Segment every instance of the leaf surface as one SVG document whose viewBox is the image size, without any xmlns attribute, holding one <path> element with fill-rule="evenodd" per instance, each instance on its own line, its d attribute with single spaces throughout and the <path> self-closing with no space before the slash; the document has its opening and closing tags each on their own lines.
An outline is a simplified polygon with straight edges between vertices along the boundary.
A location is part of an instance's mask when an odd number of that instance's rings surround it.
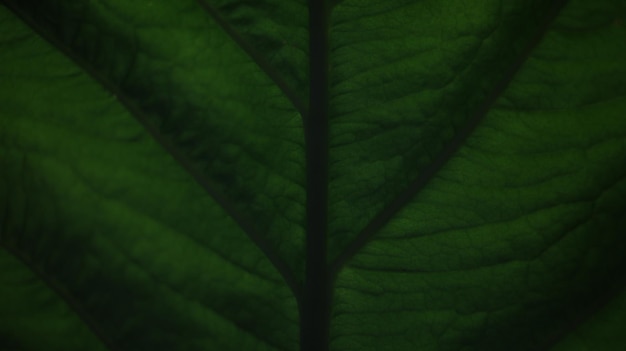
<svg viewBox="0 0 626 351">
<path fill-rule="evenodd" d="M 626 7 L 622 0 L 520 1 L 387 1 L 351 0 L 327 2 L 205 0 L 201 1 L 4 1 L 0 11 L 0 347 L 29 350 L 437 350 L 622 350 L 621 322 L 624 317 L 626 201 Z"/>
<path fill-rule="evenodd" d="M 45 285 L 40 284 L 34 294 L 58 293 L 112 350 L 175 349 L 269 350 L 294 349 L 297 336 L 297 313 L 294 296 L 269 261 L 214 198 L 160 146 L 114 96 L 73 63 L 23 25 L 3 7 L 4 46 L 2 62 L 15 62 L 12 66 L 3 65 L 3 91 L 13 92 L 2 96 L 2 185 L 2 244 L 7 254 L 12 253 L 27 267 L 45 277 Z M 32 337 L 32 328 L 8 330 L 8 342 L 26 348 Z M 64 345 L 54 345 L 55 350 L 64 350 Z"/>
</svg>

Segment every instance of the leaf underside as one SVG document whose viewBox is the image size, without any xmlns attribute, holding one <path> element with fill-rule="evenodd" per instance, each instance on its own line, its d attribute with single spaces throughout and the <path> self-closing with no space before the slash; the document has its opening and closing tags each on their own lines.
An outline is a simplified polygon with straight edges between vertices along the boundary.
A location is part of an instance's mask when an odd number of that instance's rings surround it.
<svg viewBox="0 0 626 351">
<path fill-rule="evenodd" d="M 331 306 L 319 310 L 320 328 L 330 332 L 322 347 L 335 351 L 370 350 L 548 350 L 553 351 L 622 350 L 624 344 L 626 247 L 626 3 L 622 0 L 525 1 L 392 1 L 348 0 L 330 3 L 310 17 L 306 1 L 149 1 L 3 0 L 0 15 L 0 350 L 307 350 L 300 340 L 316 296 L 328 292 Z M 326 241 L 321 251 L 310 246 Z"/>
</svg>

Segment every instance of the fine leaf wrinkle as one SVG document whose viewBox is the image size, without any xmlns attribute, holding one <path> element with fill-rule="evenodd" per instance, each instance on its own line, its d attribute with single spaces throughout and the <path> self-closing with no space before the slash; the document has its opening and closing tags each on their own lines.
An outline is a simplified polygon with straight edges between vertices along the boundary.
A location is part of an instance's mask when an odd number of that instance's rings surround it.
<svg viewBox="0 0 626 351">
<path fill-rule="evenodd" d="M 460 0 L 444 4 L 427 1 L 407 4 L 403 11 L 380 11 L 381 8 L 394 7 L 396 3 L 377 3 L 337 6 L 333 15 L 331 69 L 333 81 L 331 85 L 331 204 L 330 260 L 335 260 L 337 256 L 369 221 L 397 196 L 406 191 L 410 184 L 466 122 L 471 113 L 490 91 L 536 31 L 535 25 L 543 16 L 543 8 L 533 8 L 532 4 L 512 3 L 506 6 L 490 1 L 481 2 L 468 9 Z M 401 56 L 403 52 L 419 53 L 405 65 L 398 67 L 387 62 Z M 381 18 L 360 19 L 363 12 L 381 12 Z M 377 40 L 362 41 L 362 32 L 371 33 Z M 393 99 L 408 92 L 412 99 Z M 353 122 L 361 122 L 362 126 L 354 129 Z M 403 37 L 397 36 L 400 32 L 411 33 Z M 474 62 L 468 61 L 468 57 L 476 57 Z M 472 37 L 468 32 L 481 34 Z M 459 20 L 461 16 L 472 21 Z M 362 123 L 371 121 L 371 127 Z"/>
<path fill-rule="evenodd" d="M 351 243 L 331 264 L 332 276 L 336 275 L 346 262 L 355 254 L 399 211 L 421 191 L 465 142 L 489 111 L 491 107 L 506 89 L 524 63 L 530 56 L 534 49 L 539 43 L 550 27 L 562 8 L 567 4 L 567 0 L 561 0 L 553 3 L 545 17 L 541 28 L 519 57 L 513 62 L 502 78 L 493 88 L 491 92 L 468 120 L 462 129 L 458 130 L 455 136 L 446 146 L 410 185 L 408 189 L 398 196 L 373 218 Z"/>
<path fill-rule="evenodd" d="M 158 101 L 132 86 L 130 82 L 115 81 L 113 77 L 109 76 L 107 71 L 94 66 L 94 62 L 84 59 L 84 55 L 54 35 L 49 35 L 33 17 L 19 10 L 16 4 L 9 2 L 11 6 L 21 14 L 35 28 L 39 28 L 38 32 L 52 42 L 88 72 L 104 86 L 115 95 L 120 102 L 143 124 L 145 128 L 196 180 L 207 192 L 217 200 L 250 236 L 253 241 L 257 244 L 276 265 L 277 269 L 283 273 L 286 280 L 295 293 L 299 290 L 298 280 L 293 272 L 293 267 L 288 267 L 284 260 L 276 254 L 274 245 L 268 242 L 264 232 L 267 229 L 260 226 L 257 220 L 233 201 L 233 196 L 227 193 L 237 187 L 238 178 L 220 176 L 220 169 L 215 166 L 215 177 L 211 177 L 207 172 L 206 167 L 198 159 L 211 157 L 205 153 L 206 147 L 197 141 L 199 136 L 193 134 L 185 136 L 183 129 L 185 123 L 178 119 L 175 124 L 173 117 L 167 115 L 169 108 L 167 104 L 170 99 Z M 187 116 L 191 118 L 201 118 L 197 113 L 197 108 L 191 107 L 193 112 Z M 202 124 L 191 122 L 197 124 L 191 129 L 206 128 Z M 138 53 L 139 58 L 131 60 L 130 65 L 135 66 L 137 60 L 142 60 Z M 189 154 L 188 147 L 201 151 Z M 259 181 L 266 181 L 261 176 L 267 172 L 259 172 Z M 220 161 L 217 165 L 228 164 L 228 158 L 224 162 Z M 231 157 L 228 152 L 223 152 L 224 157 Z M 152 48 L 153 54 L 157 53 L 157 48 Z M 234 194 L 245 194 L 242 190 Z M 130 76 L 127 69 L 124 76 Z M 80 45 L 82 41 L 74 41 Z M 228 183 L 230 187 L 223 186 Z"/>
<path fill-rule="evenodd" d="M 0 328 L 0 345 L 34 351 L 56 344 L 59 349 L 122 350 L 405 350 L 442 351 L 465 350 L 560 351 L 557 341 L 575 335 L 584 321 L 612 335 L 620 333 L 593 319 L 607 301 L 622 295 L 624 275 L 626 176 L 626 91 L 624 6 L 615 0 L 536 0 L 418 1 L 333 0 L 311 1 L 307 29 L 306 2 L 201 0 L 96 3 L 85 0 L 2 0 L 22 15 L 21 21 L 0 5 L 0 99 L 0 261 L 0 280 L 22 287 L 13 277 L 32 276 L 21 302 L 11 290 L 0 288 Z M 598 337 L 589 344 L 603 351 L 622 350 L 619 338 Z M 96 326 L 69 348 L 61 336 L 89 325 Z M 27 300 L 41 301 L 49 300 L 39 322 Z M 45 334 L 47 329 L 54 317 L 64 321 L 63 332 Z M 21 256 L 30 262 L 6 264 L 5 259 Z M 6 319 L 23 315 L 17 327 Z M 567 345 L 584 346 L 585 337 Z"/>
<path fill-rule="evenodd" d="M 28 282 L 33 285 L 42 282 L 49 289 L 62 298 L 63 303 L 77 315 L 91 333 L 98 339 L 101 344 L 89 345 L 95 349 L 113 351 L 124 351 L 115 342 L 108 337 L 106 333 L 81 306 L 81 305 L 67 290 L 52 279 L 27 257 L 3 243 L 0 249 L 7 253 L 19 263 L 27 267 L 29 273 L 17 273 L 16 276 L 19 274 L 32 274 L 38 279 L 36 283 Z M 83 338 L 88 339 L 90 335 L 79 332 L 71 336 L 83 342 Z M 0 346 L 5 347 L 14 347 L 16 350 L 20 345 L 11 346 L 6 344 L 12 341 L 0 338 Z M 3 269 L 15 269 L 6 264 L 5 261 L 13 261 L 1 257 Z M 40 312 L 39 314 L 32 313 L 38 318 L 50 316 Z M 24 316 L 15 316 L 19 318 Z M 3 252 L 0 256 L 4 256 Z M 52 305 L 48 302 L 48 306 Z"/>
<path fill-rule="evenodd" d="M 610 90 L 624 80 L 624 69 L 613 66 L 624 56 L 623 31 L 608 31 L 563 39 L 557 34 L 563 22 L 587 23 L 586 19 L 608 3 L 597 6 L 581 1 L 570 1 L 555 19 L 558 23 L 549 29 L 507 87 L 490 107 L 487 115 L 436 176 L 351 258 L 339 273 L 336 284 L 333 323 L 336 327 L 333 339 L 337 350 L 348 350 L 355 344 L 374 350 L 392 343 L 396 349 L 412 349 L 455 350 L 463 348 L 482 350 L 541 350 L 546 346 L 545 341 L 569 322 L 579 306 L 583 306 L 611 281 L 622 277 L 624 241 L 619 234 L 623 228 L 624 174 L 624 158 L 624 102 L 613 100 L 581 110 L 577 107 L 595 96 L 608 97 L 622 94 L 623 88 Z M 536 214 L 536 218 L 530 218 L 525 231 L 518 225 L 478 229 L 473 232 L 459 231 L 454 235 L 434 235 L 412 244 L 399 239 L 385 245 L 386 239 L 404 237 L 408 234 L 425 235 L 434 231 L 524 215 L 540 207 L 577 200 L 592 201 L 596 206 L 584 205 L 574 212 L 566 205 L 560 211 Z M 494 260 L 539 252 L 544 251 L 539 260 L 498 265 L 470 272 L 462 270 L 480 260 Z M 375 271 L 380 267 L 425 269 L 431 263 L 445 269 L 449 262 L 461 269 L 456 272 L 397 274 Z M 424 312 L 386 318 L 377 313 L 389 309 L 423 310 L 440 308 L 461 312 L 434 318 Z M 445 325 L 453 332 L 441 337 L 436 331 Z M 358 289 L 377 292 L 370 297 L 359 296 Z M 404 330 L 406 339 L 396 341 L 392 336 Z M 482 311 L 482 316 L 466 317 L 468 311 Z M 545 182 L 547 174 L 562 174 L 550 182 Z M 405 292 L 404 297 L 391 293 L 399 288 Z M 568 233 L 583 218 L 590 219 Z M 551 238 L 561 240 L 555 245 L 549 245 Z M 369 271 L 360 271 L 352 266 L 367 267 Z M 589 58 L 590 48 L 598 50 L 593 56 Z M 536 187 L 531 186 L 537 180 L 545 180 Z M 508 184 L 526 186 L 509 189 Z M 379 337 L 366 337 L 375 332 Z"/>
<path fill-rule="evenodd" d="M 155 141 L 122 105 L 76 66 L 26 29 L 31 35 L 24 45 L 39 51 L 27 56 L 30 64 L 9 68 L 8 81 L 16 92 L 40 90 L 42 101 L 57 103 L 50 114 L 50 105 L 39 103 L 28 95 L 17 94 L 2 110 L 2 157 L 4 206 L 9 218 L 3 218 L 3 240 L 18 241 L 19 250 L 34 256 L 50 277 L 57 280 L 81 302 L 110 338 L 123 349 L 145 347 L 157 350 L 190 344 L 210 349 L 212 345 L 220 345 L 221 349 L 255 346 L 260 349 L 276 349 L 253 340 L 249 335 L 256 335 L 289 350 L 293 331 L 293 297 L 266 259 L 249 240 L 237 241 L 238 231 L 220 205 L 213 203 L 181 167 L 156 145 Z M 246 328 L 248 336 L 181 300 L 175 299 L 160 288 L 152 289 L 143 271 L 169 285 L 174 284 L 192 298 L 233 314 L 229 322 Z M 224 264 L 213 254 L 187 239 L 202 239 L 248 267 L 244 272 Z M 129 135 L 141 135 L 130 142 L 124 138 L 111 138 L 109 133 L 119 127 Z M 57 75 L 59 71 L 73 71 L 72 81 L 45 78 Z M 122 247 L 137 262 L 142 261 L 140 270 L 119 254 Z M 17 31 L 17 20 L 2 6 L 3 15 L 11 20 L 4 23 Z M 262 327 L 250 322 L 263 316 L 272 316 Z M 121 203 L 139 207 L 148 218 L 129 210 Z M 3 51 L 7 63 L 22 51 Z M 19 217 L 13 214 L 23 201 L 27 215 Z M 170 231 L 155 222 L 154 217 L 178 230 Z M 116 201 L 93 192 L 94 188 L 116 197 Z M 29 167 L 19 171 L 27 154 Z M 269 272 L 274 276 L 267 281 L 258 280 Z M 27 108 L 7 110 L 6 106 L 27 106 Z M 19 79 L 25 70 L 32 79 Z M 19 191 L 5 191 L 8 183 Z M 233 343 L 229 333 L 238 334 L 237 341 Z M 126 301 L 125 308 L 110 308 Z M 81 94 L 68 94 L 68 86 Z M 217 297 L 228 303 L 216 305 Z M 150 172 L 143 173 L 143 166 L 149 166 Z M 195 216 L 192 221 L 186 219 L 188 213 Z M 46 134 L 47 123 L 54 125 Z M 167 333 L 152 333 L 161 328 Z M 215 327 L 207 334 L 209 324 Z M 64 125 L 69 130 L 58 132 Z M 276 305 L 276 298 L 285 301 Z M 183 326 L 184 332 L 175 332 Z M 265 303 L 253 305 L 260 300 Z"/>
<path fill-rule="evenodd" d="M 291 102 L 303 119 L 307 119 L 308 110 L 307 103 L 305 103 L 274 69 L 261 54 L 257 51 L 244 39 L 226 22 L 215 8 L 205 0 L 197 0 L 200 5 L 223 29 L 256 63 L 272 80 L 282 91 Z"/>
</svg>

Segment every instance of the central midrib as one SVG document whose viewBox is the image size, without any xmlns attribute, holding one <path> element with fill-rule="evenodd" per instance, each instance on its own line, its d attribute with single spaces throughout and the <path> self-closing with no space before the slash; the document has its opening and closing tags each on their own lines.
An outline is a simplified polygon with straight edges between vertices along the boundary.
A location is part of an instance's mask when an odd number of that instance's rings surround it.
<svg viewBox="0 0 626 351">
<path fill-rule="evenodd" d="M 306 257 L 304 289 L 300 309 L 300 351 L 325 351 L 329 349 L 330 292 L 328 268 L 326 261 L 327 252 L 326 248 L 328 220 L 327 214 L 328 190 L 328 35 L 327 0 L 309 0 L 309 79 L 310 83 L 309 102 L 309 112 L 304 121 L 306 152 L 306 186 L 307 192 L 306 209 Z"/>
<path fill-rule="evenodd" d="M 435 159 L 411 184 L 405 193 L 401 194 L 370 221 L 353 242 L 329 265 L 326 260 L 328 179 L 328 131 L 329 127 L 328 108 L 328 55 L 328 0 L 309 0 L 309 41 L 310 73 L 309 115 L 304 120 L 307 166 L 307 184 L 306 261 L 305 281 L 300 308 L 300 351 L 329 351 L 329 337 L 331 290 L 331 283 L 346 262 L 379 230 L 418 193 L 426 186 L 435 175 L 454 155 L 484 118 L 494 103 L 503 93 L 544 36 L 561 10 L 567 5 L 568 0 L 557 0 L 549 8 L 540 26 L 526 47 L 513 62 L 463 127 Z"/>
</svg>

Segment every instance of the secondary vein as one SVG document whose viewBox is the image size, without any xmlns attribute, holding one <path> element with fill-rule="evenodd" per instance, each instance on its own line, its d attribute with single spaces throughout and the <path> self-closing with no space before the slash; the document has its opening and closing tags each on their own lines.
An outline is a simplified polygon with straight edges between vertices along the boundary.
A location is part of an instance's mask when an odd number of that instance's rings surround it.
<svg viewBox="0 0 626 351">
<path fill-rule="evenodd" d="M 537 33 L 525 48 L 517 59 L 513 62 L 494 86 L 491 92 L 455 136 L 435 158 L 433 162 L 427 167 L 412 181 L 407 190 L 399 195 L 372 219 L 345 250 L 332 262 L 330 271 L 332 281 L 344 265 L 385 225 L 390 221 L 392 217 L 409 203 L 420 191 L 424 189 L 445 164 L 453 157 L 488 113 L 495 102 L 504 92 L 522 66 L 530 56 L 533 50 L 545 35 L 561 10 L 566 4 L 568 0 L 558 0 L 553 3 L 541 26 Z"/>
<path fill-rule="evenodd" d="M 205 0 L 197 0 L 199 4 L 216 22 L 237 44 L 240 48 L 246 52 L 258 66 L 279 88 L 298 112 L 304 120 L 307 115 L 307 107 L 305 102 L 300 99 L 295 92 L 289 85 L 266 59 L 265 57 L 256 50 L 222 17 L 216 9 Z"/>
</svg>

